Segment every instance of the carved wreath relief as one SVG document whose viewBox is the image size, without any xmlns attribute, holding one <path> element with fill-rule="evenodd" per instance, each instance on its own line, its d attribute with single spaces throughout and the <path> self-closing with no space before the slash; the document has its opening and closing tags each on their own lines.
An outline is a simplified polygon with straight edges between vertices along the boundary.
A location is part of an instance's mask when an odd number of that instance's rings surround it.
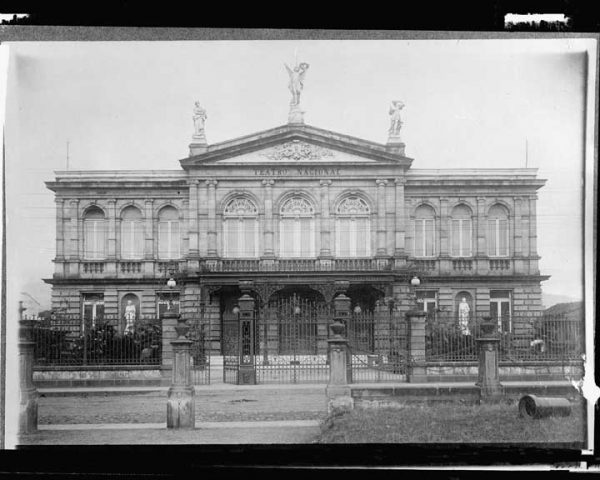
<svg viewBox="0 0 600 480">
<path fill-rule="evenodd" d="M 323 157 L 333 157 L 333 151 L 321 147 L 304 142 L 296 141 L 290 141 L 275 147 L 268 153 L 262 153 L 261 155 L 273 160 L 279 161 L 284 160 L 317 160 Z"/>
</svg>

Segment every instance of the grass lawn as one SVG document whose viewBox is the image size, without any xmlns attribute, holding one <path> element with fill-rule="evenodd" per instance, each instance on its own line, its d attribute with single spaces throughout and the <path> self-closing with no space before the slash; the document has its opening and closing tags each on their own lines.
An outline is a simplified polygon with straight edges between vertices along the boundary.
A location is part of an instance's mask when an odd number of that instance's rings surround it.
<svg viewBox="0 0 600 480">
<path fill-rule="evenodd" d="M 570 417 L 552 417 L 536 420 L 519 417 L 517 404 L 475 405 L 441 403 L 437 405 L 411 404 L 394 408 L 368 409 L 356 409 L 348 413 L 327 419 L 323 424 L 319 443 L 471 443 L 475 442 L 496 443 L 568 443 L 583 442 L 585 438 L 585 425 L 584 410 L 581 405 L 573 403 Z"/>
</svg>

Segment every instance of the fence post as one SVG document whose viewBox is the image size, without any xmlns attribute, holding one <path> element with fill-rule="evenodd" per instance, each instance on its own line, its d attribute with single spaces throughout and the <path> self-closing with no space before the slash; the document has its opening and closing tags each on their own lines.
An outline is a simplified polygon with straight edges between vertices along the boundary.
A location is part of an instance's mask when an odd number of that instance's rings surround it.
<svg viewBox="0 0 600 480">
<path fill-rule="evenodd" d="M 19 323 L 19 360 L 20 382 L 19 423 L 19 434 L 30 434 L 37 432 L 38 420 L 38 393 L 33 381 L 34 348 L 35 344 L 33 336 L 33 328 L 37 320 L 20 318 Z"/>
<path fill-rule="evenodd" d="M 498 348 L 500 339 L 497 334 L 497 323 L 488 316 L 484 316 L 481 325 L 480 335 L 477 339 L 479 360 L 478 369 L 478 381 L 476 384 L 480 390 L 480 403 L 496 403 L 502 399 L 504 390 L 499 380 L 498 353 Z"/>
<path fill-rule="evenodd" d="M 180 314 L 168 311 L 163 314 L 163 319 L 176 320 L 177 324 L 175 328 L 178 337 L 170 342 L 172 347 L 173 357 L 172 383 L 168 391 L 167 408 L 167 428 L 194 428 L 195 424 L 195 415 L 194 388 L 191 382 L 190 355 L 192 341 L 185 338 L 185 334 L 188 332 L 190 327 L 185 324 L 185 320 L 182 320 Z"/>
<path fill-rule="evenodd" d="M 350 304 L 350 298 L 343 294 L 341 294 L 334 299 L 335 312 L 334 321 L 329 326 L 331 335 L 328 341 L 328 348 L 330 361 L 329 378 L 329 382 L 326 389 L 326 393 L 328 400 L 328 414 L 334 414 L 339 413 L 353 409 L 353 400 L 351 396 L 351 389 L 349 385 L 348 370 L 348 342 L 345 322 L 349 316 Z"/>
<path fill-rule="evenodd" d="M 239 315 L 239 332 L 238 337 L 239 345 L 238 349 L 239 359 L 238 384 L 245 384 L 256 385 L 256 374 L 254 354 L 255 342 L 254 312 L 255 300 L 246 292 L 238 299 Z"/>
<path fill-rule="evenodd" d="M 408 356 L 409 356 L 407 380 L 411 383 L 427 383 L 425 344 L 426 312 L 418 310 L 410 310 L 406 314 L 409 332 L 408 339 Z"/>
</svg>

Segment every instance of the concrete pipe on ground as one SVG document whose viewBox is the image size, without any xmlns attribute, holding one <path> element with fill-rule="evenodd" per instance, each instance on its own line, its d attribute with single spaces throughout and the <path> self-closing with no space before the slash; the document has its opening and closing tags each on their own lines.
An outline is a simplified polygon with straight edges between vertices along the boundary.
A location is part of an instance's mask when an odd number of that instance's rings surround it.
<svg viewBox="0 0 600 480">
<path fill-rule="evenodd" d="M 520 399 L 518 407 L 520 417 L 532 418 L 537 419 L 552 416 L 569 416 L 571 412 L 571 404 L 569 400 L 564 398 L 540 397 L 533 395 L 525 395 Z"/>
</svg>

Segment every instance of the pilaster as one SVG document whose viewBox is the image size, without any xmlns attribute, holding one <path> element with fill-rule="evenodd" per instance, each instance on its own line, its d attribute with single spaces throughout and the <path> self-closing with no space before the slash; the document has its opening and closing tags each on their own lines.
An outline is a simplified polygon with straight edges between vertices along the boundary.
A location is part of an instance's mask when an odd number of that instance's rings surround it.
<svg viewBox="0 0 600 480">
<path fill-rule="evenodd" d="M 264 187 L 263 192 L 263 199 L 265 211 L 264 216 L 264 227 L 263 231 L 264 239 L 264 246 L 263 255 L 266 257 L 274 257 L 274 240 L 273 217 L 273 186 L 275 181 L 271 179 L 266 179 L 261 182 Z"/>
<path fill-rule="evenodd" d="M 70 245 L 69 258 L 72 260 L 79 260 L 79 210 L 79 200 L 77 199 L 69 201 L 70 209 L 69 215 L 70 219 Z"/>
<path fill-rule="evenodd" d="M 386 212 L 385 203 L 386 195 L 385 188 L 388 182 L 386 179 L 377 179 L 376 183 L 378 187 L 377 192 L 377 221 L 377 248 L 376 255 L 381 257 L 387 254 L 385 246 L 386 228 L 385 229 Z"/>
<path fill-rule="evenodd" d="M 321 232 L 321 247 L 319 255 L 322 258 L 328 258 L 332 257 L 331 235 L 330 200 L 329 188 L 332 183 L 332 180 L 320 180 L 321 190 L 321 224 L 320 228 Z"/>
<path fill-rule="evenodd" d="M 189 186 L 189 229 L 188 233 L 189 241 L 189 257 L 199 257 L 199 244 L 198 237 L 199 233 L 198 224 L 198 181 L 195 179 L 191 179 Z"/>
<path fill-rule="evenodd" d="M 208 205 L 208 221 L 207 240 L 208 246 L 207 257 L 217 257 L 217 228 L 216 205 L 216 192 L 217 180 L 207 180 L 206 183 L 208 191 L 208 199 L 207 197 Z"/>
<path fill-rule="evenodd" d="M 394 179 L 395 187 L 395 242 L 394 257 L 405 257 L 405 231 L 406 227 L 405 222 L 406 217 L 404 195 L 404 186 L 407 180 L 403 177 Z"/>
<path fill-rule="evenodd" d="M 55 198 L 56 208 L 56 260 L 60 261 L 64 260 L 65 253 L 64 236 L 64 203 L 65 203 L 63 199 Z"/>
</svg>

